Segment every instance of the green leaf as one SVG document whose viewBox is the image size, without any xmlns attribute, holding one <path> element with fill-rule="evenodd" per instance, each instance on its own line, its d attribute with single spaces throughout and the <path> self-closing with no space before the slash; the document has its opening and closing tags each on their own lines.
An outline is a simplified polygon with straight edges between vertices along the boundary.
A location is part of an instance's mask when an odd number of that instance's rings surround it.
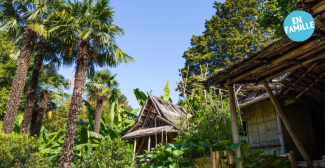
<svg viewBox="0 0 325 168">
<path fill-rule="evenodd" d="M 183 154 L 184 152 L 181 150 L 175 150 L 173 153 L 174 155 L 179 156 Z"/>
<path fill-rule="evenodd" d="M 88 142 L 88 131 L 86 127 L 84 126 L 82 126 L 80 134 L 80 140 L 81 144 L 84 144 Z"/>
<path fill-rule="evenodd" d="M 243 162 L 243 158 L 241 157 L 237 157 L 239 158 L 234 158 L 233 162 L 234 161 L 239 163 Z"/>
<path fill-rule="evenodd" d="M 140 88 L 137 88 L 133 90 L 137 100 L 140 106 L 143 106 L 147 98 L 147 97 L 143 92 L 138 89 Z"/>
<path fill-rule="evenodd" d="M 116 101 L 114 101 L 111 103 L 109 117 L 110 121 L 109 125 L 110 123 L 110 126 L 113 126 L 114 122 L 115 111 Z"/>
<path fill-rule="evenodd" d="M 169 80 L 167 80 L 167 82 L 163 92 L 163 98 L 165 101 L 169 101 L 170 87 Z"/>
<path fill-rule="evenodd" d="M 169 168 L 178 168 L 178 165 L 175 163 L 171 164 L 170 163 Z"/>
</svg>

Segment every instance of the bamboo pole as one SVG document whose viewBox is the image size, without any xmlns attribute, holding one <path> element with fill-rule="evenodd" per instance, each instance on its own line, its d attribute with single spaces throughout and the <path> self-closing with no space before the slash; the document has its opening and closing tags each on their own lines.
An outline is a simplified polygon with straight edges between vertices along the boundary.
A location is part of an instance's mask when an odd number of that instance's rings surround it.
<svg viewBox="0 0 325 168">
<path fill-rule="evenodd" d="M 151 138 L 152 137 L 148 136 L 148 146 L 147 151 L 149 151 L 150 153 L 151 147 Z"/>
<path fill-rule="evenodd" d="M 156 125 L 156 116 L 155 118 L 155 147 L 157 147 L 157 138 Z"/>
<path fill-rule="evenodd" d="M 133 153 L 132 159 L 134 160 L 135 158 L 136 146 L 137 142 L 137 138 L 134 139 Z"/>
<path fill-rule="evenodd" d="M 167 132 L 167 127 L 165 127 L 166 129 L 166 145 L 168 145 Z"/>
<path fill-rule="evenodd" d="M 317 62 L 315 62 L 312 66 L 308 68 L 308 69 L 299 79 L 295 81 L 293 85 L 292 85 L 283 93 L 284 95 L 288 93 L 298 82 L 306 76 L 306 74 L 308 74 L 313 68 L 314 70 L 314 68 L 317 64 Z"/>
<path fill-rule="evenodd" d="M 284 137 L 283 132 L 282 124 L 281 122 L 281 118 L 278 113 L 277 115 L 276 113 L 277 121 L 278 133 L 280 144 L 281 146 L 279 151 L 280 153 L 280 155 L 285 155 L 286 150 Z"/>
<path fill-rule="evenodd" d="M 162 128 L 161 141 L 161 145 L 163 145 L 163 130 Z"/>
<path fill-rule="evenodd" d="M 309 157 L 304 148 L 297 137 L 292 128 L 290 123 L 289 122 L 282 109 L 278 101 L 268 86 L 268 84 L 265 80 L 263 83 L 270 98 L 272 102 L 275 107 L 276 111 L 281 118 L 290 135 L 297 147 L 303 157 L 306 161 L 309 168 L 312 164 L 312 163 Z"/>
<path fill-rule="evenodd" d="M 229 85 L 230 83 L 234 83 L 249 76 L 262 71 L 285 60 L 294 56 L 297 54 L 308 52 L 308 51 L 321 45 L 325 44 L 325 40 L 324 42 L 317 42 L 320 40 L 316 39 L 304 45 L 289 52 L 288 52 L 280 57 L 273 60 L 268 64 L 265 64 L 259 67 L 253 69 L 230 80 L 225 83 L 225 86 Z"/>
<path fill-rule="evenodd" d="M 231 119 L 232 135 L 233 139 L 233 143 L 238 143 L 239 141 L 239 132 L 237 118 L 236 107 L 234 93 L 233 85 L 232 84 L 228 86 L 229 95 L 230 107 Z M 241 157 L 241 150 L 239 146 L 236 151 L 236 157 Z M 236 164 L 236 167 L 239 168 L 239 164 Z M 229 79 L 228 80 L 229 82 Z"/>
<path fill-rule="evenodd" d="M 314 86 L 314 84 L 318 82 L 321 78 L 325 76 L 325 72 L 323 72 L 317 79 L 306 88 L 304 89 L 306 90 L 304 90 L 295 97 L 295 99 L 297 99 L 301 96 L 307 91 Z"/>
<path fill-rule="evenodd" d="M 234 152 L 233 151 L 229 151 L 229 168 L 234 168 L 235 167 L 234 156 Z"/>
<path fill-rule="evenodd" d="M 218 168 L 216 166 L 216 162 L 215 158 L 216 156 L 216 152 L 214 152 L 213 153 L 212 148 L 210 148 L 211 158 L 212 160 L 213 168 Z"/>
<path fill-rule="evenodd" d="M 146 139 L 146 137 L 143 137 L 139 147 L 137 151 L 137 155 L 139 155 L 143 147 L 144 143 Z"/>
<path fill-rule="evenodd" d="M 261 81 L 265 81 L 276 78 L 277 77 L 285 73 L 293 71 L 306 65 L 307 64 L 308 64 L 317 60 L 325 57 L 325 53 L 319 55 L 318 56 L 311 59 L 305 61 L 300 64 L 298 64 L 292 67 L 278 73 L 273 75 L 261 80 Z"/>
</svg>

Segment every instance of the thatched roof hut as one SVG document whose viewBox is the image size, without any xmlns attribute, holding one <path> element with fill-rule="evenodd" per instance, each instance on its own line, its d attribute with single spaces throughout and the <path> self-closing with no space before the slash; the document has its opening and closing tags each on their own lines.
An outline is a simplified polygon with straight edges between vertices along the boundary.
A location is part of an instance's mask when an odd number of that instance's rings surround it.
<svg viewBox="0 0 325 168">
<path fill-rule="evenodd" d="M 246 96 L 240 101 L 243 118 L 246 122 L 247 133 L 250 138 L 252 146 L 261 147 L 278 145 L 282 154 L 286 151 L 291 150 L 296 151 L 297 160 L 303 159 L 311 166 L 313 160 L 319 160 L 321 155 L 325 155 L 325 147 L 322 142 L 325 142 L 325 115 L 324 111 L 325 107 L 325 40 L 325 0 L 301 0 L 296 5 L 300 8 L 306 9 L 315 19 L 315 32 L 308 40 L 301 42 L 295 42 L 286 37 L 272 43 L 260 50 L 248 56 L 243 60 L 218 72 L 200 83 L 206 87 L 214 85 L 221 89 L 228 89 L 230 96 L 231 112 L 235 122 L 237 117 L 234 95 L 234 88 L 238 88 L 243 85 L 242 89 L 247 92 Z M 239 140 L 238 126 L 233 121 L 233 136 L 234 142 Z M 237 155 L 241 155 L 239 148 Z"/>
<path fill-rule="evenodd" d="M 148 93 L 148 97 L 139 114 L 137 118 L 135 123 L 129 130 L 122 138 L 124 140 L 134 141 L 134 152 L 137 152 L 138 155 L 144 152 L 144 149 L 150 151 L 151 147 L 153 147 L 157 144 L 161 144 L 174 143 L 173 137 L 174 139 L 177 135 L 178 129 L 178 124 L 181 118 L 182 117 L 186 117 L 187 114 L 189 118 L 193 116 L 186 113 L 185 109 Z M 146 146 L 146 148 L 143 147 Z"/>
</svg>

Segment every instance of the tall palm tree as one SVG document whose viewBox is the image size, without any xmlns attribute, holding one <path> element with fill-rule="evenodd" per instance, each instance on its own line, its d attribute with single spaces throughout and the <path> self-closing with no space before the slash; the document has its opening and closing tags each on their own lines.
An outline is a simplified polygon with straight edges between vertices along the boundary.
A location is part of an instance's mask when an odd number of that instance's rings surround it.
<svg viewBox="0 0 325 168">
<path fill-rule="evenodd" d="M 66 132 L 64 142 L 62 149 L 62 154 L 60 166 L 69 168 L 73 154 L 74 139 L 76 131 L 76 127 L 77 119 L 81 104 L 85 81 L 88 72 L 92 69 L 93 65 L 105 66 L 106 65 L 114 67 L 123 62 L 127 63 L 135 61 L 134 59 L 119 49 L 114 40 L 116 36 L 123 33 L 122 29 L 112 24 L 113 20 L 113 11 L 109 6 L 109 0 L 84 0 L 81 2 L 77 1 L 71 2 L 69 0 L 67 6 L 56 6 L 60 11 L 54 13 L 49 19 L 50 25 L 55 25 L 48 31 L 58 37 L 61 37 L 64 43 L 71 45 L 71 49 L 78 48 L 77 59 L 77 64 L 75 74 L 75 79 L 73 93 L 70 106 Z"/>
<path fill-rule="evenodd" d="M 56 2 L 56 0 L 2 0 L 0 3 L 0 9 L 2 13 L 0 18 L 1 26 L 4 30 L 9 32 L 9 36 L 16 41 L 22 41 L 16 72 L 13 82 L 12 88 L 9 95 L 9 99 L 3 125 L 3 129 L 5 133 L 12 133 L 14 127 L 14 123 L 19 106 L 20 101 L 25 83 L 28 68 L 35 45 L 39 36 L 38 32 L 33 30 L 32 27 L 35 27 L 41 34 L 44 30 L 40 21 L 44 19 L 51 11 L 49 7 L 53 2 Z"/>
<path fill-rule="evenodd" d="M 68 98 L 71 96 L 70 95 L 64 92 L 62 88 L 66 86 L 68 82 L 63 76 L 54 71 L 45 71 L 41 74 L 40 81 L 40 86 L 41 86 L 39 106 L 38 108 L 37 115 L 33 115 L 36 117 L 35 124 L 31 130 L 30 131 L 30 135 L 38 137 L 40 133 L 42 124 L 43 122 L 44 114 L 48 111 L 48 105 L 52 106 L 56 106 L 52 103 L 58 104 L 62 104 L 64 99 Z"/>
<path fill-rule="evenodd" d="M 29 126 L 31 122 L 32 114 L 36 92 L 38 84 L 39 76 L 41 72 L 43 61 L 49 62 L 48 63 L 45 67 L 45 68 L 54 70 L 54 71 L 63 64 L 64 65 L 69 66 L 72 64 L 73 60 L 69 55 L 62 53 L 64 45 L 54 37 L 54 38 L 47 39 L 41 38 L 39 42 L 36 45 L 34 55 L 34 62 L 32 76 L 27 95 L 27 98 L 24 111 L 24 115 L 23 122 L 21 128 L 21 133 L 23 133 L 28 134 Z"/>
<path fill-rule="evenodd" d="M 115 80 L 116 74 L 114 75 L 113 76 L 109 70 L 100 70 L 102 71 L 95 72 L 93 76 L 88 76 L 89 80 L 86 84 L 86 91 L 87 95 L 90 100 L 97 100 L 95 119 L 95 121 L 94 132 L 99 133 L 100 129 L 101 114 L 102 110 L 103 100 L 108 100 L 108 97 L 112 90 L 118 86 L 118 82 L 119 81 Z"/>
</svg>

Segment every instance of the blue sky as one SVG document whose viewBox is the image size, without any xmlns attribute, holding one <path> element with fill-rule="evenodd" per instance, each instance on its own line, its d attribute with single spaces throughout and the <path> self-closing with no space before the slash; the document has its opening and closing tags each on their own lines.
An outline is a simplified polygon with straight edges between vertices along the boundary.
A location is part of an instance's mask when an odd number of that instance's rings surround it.
<svg viewBox="0 0 325 168">
<path fill-rule="evenodd" d="M 190 38 L 194 35 L 200 35 L 204 30 L 204 24 L 206 20 L 211 18 L 215 13 L 215 9 L 212 7 L 214 0 L 142 0 L 138 1 L 132 0 L 111 0 L 110 5 L 115 10 L 114 23 L 125 30 L 125 36 L 117 38 L 117 43 L 122 50 L 137 60 L 135 63 L 125 65 L 123 64 L 116 68 L 108 68 L 113 74 L 117 74 L 116 78 L 119 82 L 123 94 L 127 96 L 130 105 L 134 108 L 138 108 L 139 106 L 133 93 L 133 89 L 138 88 L 145 93 L 151 90 L 153 95 L 158 96 L 162 95 L 167 80 L 170 80 L 171 90 L 170 97 L 174 103 L 177 103 L 180 93 L 175 91 L 176 86 L 176 82 L 180 81 L 179 68 L 183 68 L 185 61 L 182 57 L 184 51 L 190 47 Z M 72 67 L 67 69 L 62 67 L 59 71 L 65 78 L 69 79 L 74 68 Z M 72 93 L 72 88 L 69 92 Z M 98 67 L 96 70 L 100 70 Z"/>
</svg>

